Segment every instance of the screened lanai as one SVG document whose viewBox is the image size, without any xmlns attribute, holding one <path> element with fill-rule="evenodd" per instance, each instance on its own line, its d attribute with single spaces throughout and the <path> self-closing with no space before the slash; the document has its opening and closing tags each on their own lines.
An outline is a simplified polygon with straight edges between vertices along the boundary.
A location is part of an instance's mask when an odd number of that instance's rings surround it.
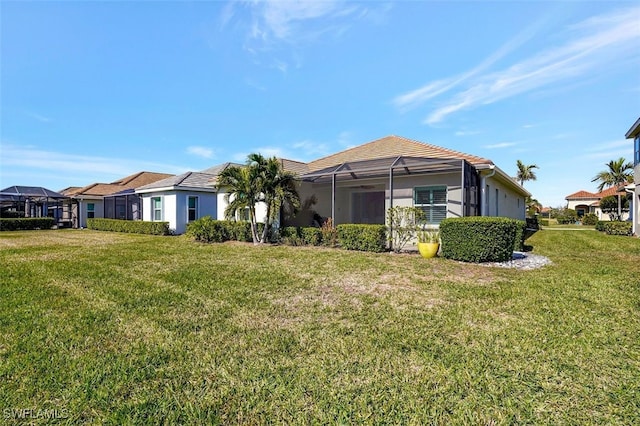
<svg viewBox="0 0 640 426">
<path fill-rule="evenodd" d="M 0 207 L 1 215 L 5 217 L 53 217 L 59 226 L 67 221 L 71 222 L 70 212 L 64 208 L 65 202 L 69 198 L 59 193 L 42 187 L 22 186 L 11 186 L 0 191 Z"/>
<path fill-rule="evenodd" d="M 477 169 L 464 159 L 448 159 L 402 156 L 384 158 L 347 162 L 307 173 L 301 176 L 302 180 L 314 186 L 330 186 L 330 200 L 319 199 L 319 203 L 331 203 L 331 217 L 336 218 L 337 196 L 341 189 L 347 186 L 355 187 L 358 183 L 362 183 L 361 188 L 378 188 L 379 197 L 371 196 L 363 201 L 363 205 L 382 203 L 381 209 L 393 207 L 398 199 L 413 199 L 414 204 L 421 204 L 422 193 L 433 197 L 433 192 L 408 192 L 407 185 L 427 187 L 437 181 L 444 189 L 445 199 L 442 214 L 444 218 L 455 206 L 455 216 L 475 216 L 480 214 L 480 178 Z M 380 218 L 380 211 L 376 216 Z"/>
</svg>

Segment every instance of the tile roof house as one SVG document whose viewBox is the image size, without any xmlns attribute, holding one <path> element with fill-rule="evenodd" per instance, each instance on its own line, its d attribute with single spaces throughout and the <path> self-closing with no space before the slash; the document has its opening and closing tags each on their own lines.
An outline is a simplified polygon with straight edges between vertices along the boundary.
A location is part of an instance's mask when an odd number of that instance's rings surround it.
<svg viewBox="0 0 640 426">
<path fill-rule="evenodd" d="M 621 192 L 619 188 L 615 187 L 611 187 L 600 192 L 593 193 L 585 190 L 581 190 L 564 197 L 567 201 L 567 208 L 570 209 L 575 210 L 579 218 L 587 214 L 595 214 L 599 220 L 605 221 L 609 221 L 610 217 L 600 209 L 600 200 L 605 197 L 610 196 L 616 196 Z M 623 213 L 622 219 L 627 221 L 628 213 Z"/>
<path fill-rule="evenodd" d="M 82 187 L 69 187 L 59 191 L 64 195 L 70 198 L 70 202 L 65 205 L 65 215 L 69 216 L 73 226 L 81 228 L 86 227 L 86 219 L 91 218 L 114 218 L 135 220 L 141 218 L 139 200 L 134 194 L 123 194 L 123 191 L 130 190 L 172 176 L 171 174 L 142 171 L 108 183 L 95 183 Z"/>
</svg>

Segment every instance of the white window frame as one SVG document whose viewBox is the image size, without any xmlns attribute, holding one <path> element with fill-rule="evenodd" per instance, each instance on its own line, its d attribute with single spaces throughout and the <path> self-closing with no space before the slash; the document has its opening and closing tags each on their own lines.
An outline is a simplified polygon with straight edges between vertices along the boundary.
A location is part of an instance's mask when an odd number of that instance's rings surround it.
<svg viewBox="0 0 640 426">
<path fill-rule="evenodd" d="M 189 195 L 187 197 L 187 201 L 186 205 L 187 209 L 187 222 L 191 222 L 198 219 L 199 217 L 199 196 Z M 191 198 L 195 200 L 195 207 L 193 208 L 190 207 L 190 202 Z M 194 219 L 190 219 L 190 212 L 194 210 Z"/>
<path fill-rule="evenodd" d="M 87 203 L 87 218 L 95 218 L 95 203 Z M 91 205 L 91 209 L 90 207 Z"/>
<path fill-rule="evenodd" d="M 414 207 L 420 208 L 425 212 L 426 218 L 426 222 L 429 224 L 439 224 L 441 220 L 434 219 L 435 207 L 444 208 L 444 215 L 443 219 L 447 217 L 448 205 L 448 197 L 449 193 L 447 185 L 430 185 L 428 186 L 419 186 L 413 188 L 413 197 Z M 418 191 L 430 191 L 429 197 L 431 201 L 430 203 L 418 203 Z M 445 201 L 444 203 L 434 203 L 433 200 L 435 191 L 444 191 Z"/>
<path fill-rule="evenodd" d="M 151 197 L 151 221 L 162 221 L 163 215 L 163 197 L 159 196 L 155 197 Z M 155 206 L 154 200 L 159 200 L 159 207 L 157 210 Z M 156 219 L 156 211 L 160 211 L 160 219 Z"/>
</svg>

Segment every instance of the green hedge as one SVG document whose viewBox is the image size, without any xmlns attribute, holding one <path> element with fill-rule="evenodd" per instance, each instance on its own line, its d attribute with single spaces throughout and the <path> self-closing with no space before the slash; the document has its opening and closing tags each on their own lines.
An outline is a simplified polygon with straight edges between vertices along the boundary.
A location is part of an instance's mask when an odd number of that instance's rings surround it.
<svg viewBox="0 0 640 426">
<path fill-rule="evenodd" d="M 170 235 L 169 222 L 156 222 L 138 221 L 114 219 L 98 218 L 87 219 L 87 228 L 95 230 L 117 232 L 155 235 Z"/>
<path fill-rule="evenodd" d="M 605 224 L 609 222 L 598 220 L 595 225 L 595 230 L 602 232 L 606 231 L 605 230 Z"/>
<path fill-rule="evenodd" d="M 628 236 L 632 235 L 632 222 L 613 221 L 611 222 L 604 222 L 604 232 L 608 235 L 619 235 Z"/>
<path fill-rule="evenodd" d="M 0 231 L 30 230 L 47 229 L 51 229 L 55 223 L 55 219 L 48 217 L 42 217 L 40 218 L 0 218 Z"/>
<path fill-rule="evenodd" d="M 387 230 L 385 225 L 353 224 L 341 224 L 336 227 L 339 244 L 343 249 L 376 252 L 382 252 L 387 250 Z"/>
<path fill-rule="evenodd" d="M 588 213 L 582 217 L 582 224 L 585 225 L 596 225 L 598 221 L 598 216 L 592 213 Z"/>
<path fill-rule="evenodd" d="M 443 220 L 440 224 L 440 235 L 442 244 L 441 251 L 443 257 L 450 259 L 468 262 L 498 262 L 510 260 L 514 250 L 517 228 L 521 226 L 518 220 L 496 217 L 464 217 L 462 218 L 450 218 Z"/>
<path fill-rule="evenodd" d="M 525 221 L 515 220 L 515 230 L 514 247 L 513 245 L 514 251 L 518 251 L 520 252 L 524 251 L 524 243 L 526 238 L 533 234 L 529 234 L 527 230 L 527 222 Z"/>
<path fill-rule="evenodd" d="M 25 212 L 21 211 L 12 211 L 9 210 L 5 211 L 1 211 L 0 214 L 0 218 L 25 218 Z"/>
<path fill-rule="evenodd" d="M 191 222 L 187 226 L 186 235 L 197 241 L 210 243 L 230 241 L 253 242 L 250 222 L 240 221 L 215 220 L 210 216 L 206 216 Z M 258 223 L 258 231 L 260 235 L 264 229 L 264 223 Z"/>
</svg>

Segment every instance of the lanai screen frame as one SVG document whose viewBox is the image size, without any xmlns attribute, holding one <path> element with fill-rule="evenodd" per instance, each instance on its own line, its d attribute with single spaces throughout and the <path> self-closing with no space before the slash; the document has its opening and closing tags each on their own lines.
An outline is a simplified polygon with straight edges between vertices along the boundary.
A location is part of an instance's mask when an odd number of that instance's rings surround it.
<svg viewBox="0 0 640 426">
<path fill-rule="evenodd" d="M 461 208 L 463 216 L 478 216 L 481 211 L 481 188 L 479 188 L 480 178 L 478 171 L 474 166 L 464 159 L 450 159 L 404 156 L 396 156 L 375 159 L 347 162 L 308 173 L 301 176 L 302 181 L 313 183 L 326 183 L 331 182 L 332 187 L 331 194 L 331 215 L 335 218 L 336 184 L 340 181 L 351 181 L 364 178 L 388 178 L 389 186 L 389 205 L 393 208 L 394 192 L 394 178 L 412 175 L 424 175 L 459 171 L 461 175 Z M 475 188 L 475 200 L 472 200 L 472 188 Z"/>
</svg>

